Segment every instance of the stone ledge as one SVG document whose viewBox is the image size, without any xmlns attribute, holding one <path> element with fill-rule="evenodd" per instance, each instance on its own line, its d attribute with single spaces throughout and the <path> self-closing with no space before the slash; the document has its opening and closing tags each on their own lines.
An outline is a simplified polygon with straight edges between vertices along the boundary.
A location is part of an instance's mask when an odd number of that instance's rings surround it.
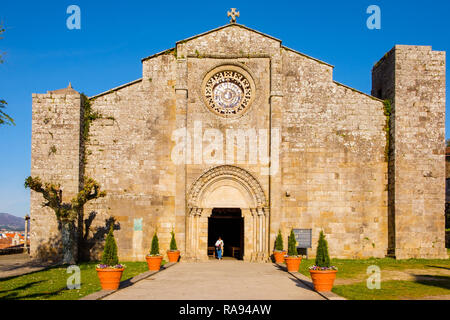
<svg viewBox="0 0 450 320">
<path fill-rule="evenodd" d="M 348 300 L 332 292 L 319 292 L 314 290 L 314 286 L 310 278 L 298 272 L 288 272 L 286 267 L 284 264 L 280 264 L 276 263 L 276 266 L 281 269 L 287 272 L 298 280 L 323 297 L 328 300 Z"/>
<path fill-rule="evenodd" d="M 155 274 L 156 274 L 172 266 L 178 264 L 176 263 L 168 263 L 161 267 L 162 268 L 158 271 L 148 271 L 126 280 L 120 282 L 119 289 L 117 290 L 101 290 L 97 292 L 88 295 L 84 297 L 79 299 L 80 300 L 100 300 L 120 290 L 128 287 Z"/>
</svg>

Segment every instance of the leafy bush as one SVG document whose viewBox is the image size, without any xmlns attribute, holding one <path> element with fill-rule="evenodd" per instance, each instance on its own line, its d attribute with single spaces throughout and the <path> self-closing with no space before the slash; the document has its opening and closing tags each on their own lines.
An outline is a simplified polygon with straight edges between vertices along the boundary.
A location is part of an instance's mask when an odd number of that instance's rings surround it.
<svg viewBox="0 0 450 320">
<path fill-rule="evenodd" d="M 324 268 L 330 268 L 330 259 L 328 251 L 328 245 L 323 232 L 321 230 L 318 242 L 315 264 L 317 267 Z"/>
<path fill-rule="evenodd" d="M 106 238 L 106 240 L 102 258 L 101 263 L 103 265 L 105 265 L 109 267 L 114 267 L 118 265 L 119 261 L 117 253 L 117 246 L 113 233 L 113 226 L 111 226 L 110 230 Z"/>
<path fill-rule="evenodd" d="M 283 241 L 280 229 L 279 231 L 275 242 L 275 251 L 283 251 Z"/>
<path fill-rule="evenodd" d="M 171 231 L 172 236 L 170 244 L 170 251 L 176 251 L 178 250 L 177 247 L 175 236 L 175 234 L 173 230 L 172 233 Z"/>
<path fill-rule="evenodd" d="M 159 251 L 159 241 L 156 232 L 155 233 L 152 240 L 151 249 L 150 255 L 152 256 L 156 256 L 160 254 Z"/>
<path fill-rule="evenodd" d="M 291 229 L 291 232 L 289 237 L 288 238 L 288 256 L 298 256 L 297 248 L 296 244 L 297 244 L 295 237 L 295 235 L 293 231 L 293 229 Z"/>
</svg>

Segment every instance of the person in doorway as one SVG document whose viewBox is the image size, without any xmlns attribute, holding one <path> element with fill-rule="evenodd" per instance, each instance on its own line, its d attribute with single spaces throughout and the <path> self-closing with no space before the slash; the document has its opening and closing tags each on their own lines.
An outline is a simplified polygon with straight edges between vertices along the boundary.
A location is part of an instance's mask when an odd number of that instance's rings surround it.
<svg viewBox="0 0 450 320">
<path fill-rule="evenodd" d="M 223 253 L 224 243 L 220 236 L 215 244 L 216 251 L 217 257 L 220 260 L 222 260 L 222 255 Z"/>
</svg>

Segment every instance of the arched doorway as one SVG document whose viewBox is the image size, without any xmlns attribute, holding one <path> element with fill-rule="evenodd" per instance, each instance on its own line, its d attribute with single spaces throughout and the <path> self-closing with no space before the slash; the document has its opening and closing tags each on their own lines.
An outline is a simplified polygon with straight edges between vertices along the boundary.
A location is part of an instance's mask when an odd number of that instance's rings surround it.
<svg viewBox="0 0 450 320">
<path fill-rule="evenodd" d="M 223 257 L 229 257 L 241 260 L 244 255 L 244 219 L 242 216 L 242 210 L 238 208 L 214 208 L 211 215 L 208 219 L 208 256 L 214 251 L 215 243 L 220 236 L 224 243 L 224 248 Z"/>
<path fill-rule="evenodd" d="M 201 175 L 193 184 L 187 196 L 188 211 L 186 217 L 186 257 L 195 260 L 207 260 L 208 256 L 209 220 L 213 215 L 213 210 L 217 209 L 228 210 L 237 209 L 241 211 L 243 231 L 242 242 L 242 259 L 249 261 L 269 261 L 269 209 L 266 196 L 259 182 L 248 172 L 241 168 L 227 165 L 213 168 Z"/>
</svg>

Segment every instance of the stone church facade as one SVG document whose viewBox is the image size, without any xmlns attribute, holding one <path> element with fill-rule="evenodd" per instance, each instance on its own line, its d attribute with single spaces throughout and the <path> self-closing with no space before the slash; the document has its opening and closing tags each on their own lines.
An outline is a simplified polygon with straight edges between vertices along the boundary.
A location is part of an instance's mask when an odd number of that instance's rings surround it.
<svg viewBox="0 0 450 320">
<path fill-rule="evenodd" d="M 83 131 L 87 101 L 71 87 L 33 96 L 31 175 L 62 184 L 66 200 L 71 199 L 83 185 L 83 176 L 95 178 L 108 195 L 87 205 L 84 212 L 97 212 L 94 225 L 101 226 L 111 216 L 121 226 L 115 233 L 121 261 L 142 260 L 149 251 L 152 235 L 157 231 L 162 254 L 168 249 L 173 229 L 183 260 L 207 260 L 211 222 L 216 209 L 238 209 L 241 219 L 241 257 L 248 261 L 268 261 L 273 249 L 276 235 L 280 229 L 286 246 L 290 228 L 312 229 L 313 257 L 320 229 L 326 234 L 331 257 L 340 258 L 360 258 L 394 256 L 398 258 L 447 258 L 444 242 L 445 165 L 445 54 L 424 46 L 396 46 L 374 66 L 372 96 L 333 81 L 333 66 L 286 47 L 277 39 L 236 23 L 231 23 L 211 31 L 177 42 L 174 48 L 142 59 L 142 78 L 89 98 L 90 107 L 100 116 L 90 124 L 88 139 Z M 31 253 L 36 257 L 52 249 L 52 241 L 58 238 L 57 225 L 53 212 L 43 207 L 41 195 L 31 192 Z M 392 115 L 386 116 L 386 98 L 392 102 Z"/>
</svg>

